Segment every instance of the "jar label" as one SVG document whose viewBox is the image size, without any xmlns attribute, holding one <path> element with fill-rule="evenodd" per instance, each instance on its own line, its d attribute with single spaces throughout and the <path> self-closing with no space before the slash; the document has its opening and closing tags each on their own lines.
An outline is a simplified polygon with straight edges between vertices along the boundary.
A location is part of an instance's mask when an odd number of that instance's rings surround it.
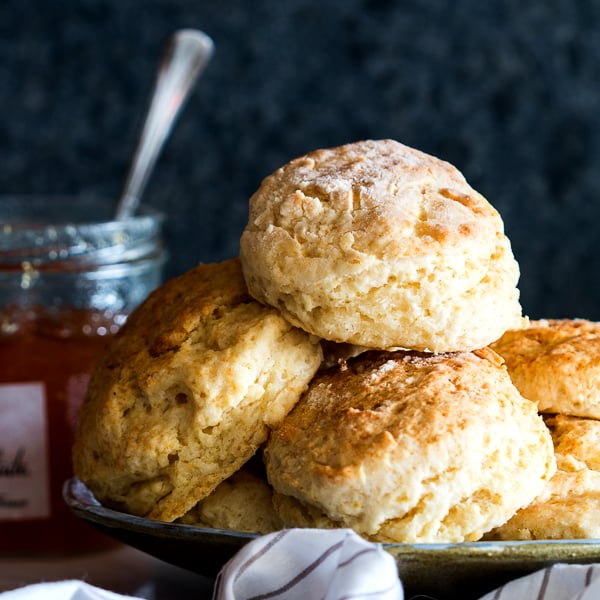
<svg viewBox="0 0 600 600">
<path fill-rule="evenodd" d="M 0 385 L 0 521 L 45 518 L 50 516 L 48 460 L 45 396 L 45 389 L 42 383 L 13 383 Z"/>
</svg>

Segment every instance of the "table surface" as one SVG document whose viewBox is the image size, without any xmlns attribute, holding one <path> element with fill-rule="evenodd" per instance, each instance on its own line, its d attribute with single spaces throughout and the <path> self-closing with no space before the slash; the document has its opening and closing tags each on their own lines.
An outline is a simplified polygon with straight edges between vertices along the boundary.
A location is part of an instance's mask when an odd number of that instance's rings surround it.
<svg viewBox="0 0 600 600">
<path fill-rule="evenodd" d="M 35 558 L 29 559 L 0 557 L 0 591 L 5 591 L 44 581 L 55 581 L 67 579 L 78 579 L 104 589 L 149 600 L 211 600 L 213 581 L 164 562 L 128 546 L 121 546 L 111 550 L 65 558 Z"/>
</svg>

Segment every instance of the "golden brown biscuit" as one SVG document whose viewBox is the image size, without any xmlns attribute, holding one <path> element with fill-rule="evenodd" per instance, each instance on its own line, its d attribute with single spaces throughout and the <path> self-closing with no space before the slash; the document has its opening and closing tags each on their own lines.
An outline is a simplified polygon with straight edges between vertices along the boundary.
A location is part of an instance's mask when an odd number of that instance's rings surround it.
<svg viewBox="0 0 600 600">
<path fill-rule="evenodd" d="M 264 450 L 268 478 L 276 493 L 294 497 L 310 510 L 288 508 L 280 513 L 288 526 L 311 526 L 331 522 L 350 528 L 373 540 L 403 542 L 456 542 L 479 539 L 484 532 L 506 521 L 518 509 L 530 503 L 556 469 L 550 433 L 537 413 L 535 404 L 523 398 L 514 387 L 498 355 L 487 349 L 475 352 L 436 355 L 407 352 L 368 352 L 317 375 L 299 402 L 270 437 Z M 276 508 L 283 504 L 276 498 Z"/>
<path fill-rule="evenodd" d="M 248 296 L 238 259 L 222 263 L 201 265 L 157 289 L 130 317 L 93 374 L 82 411 L 74 449 L 74 473 L 89 486 L 100 502 L 147 518 L 171 521 L 183 515 L 227 478 L 240 468 L 266 439 L 270 428 L 280 422 L 297 400 L 323 359 L 319 340 L 294 327 L 273 309 L 260 304 Z"/>
<path fill-rule="evenodd" d="M 209 496 L 202 500 L 179 520 L 181 523 L 219 529 L 265 534 L 282 528 L 282 522 L 274 508 L 272 489 L 266 480 L 251 472 L 242 469 L 221 483 Z"/>
<path fill-rule="evenodd" d="M 512 381 L 524 396 L 538 403 L 539 411 L 545 413 L 560 413 L 574 416 L 600 418 L 600 324 L 582 319 L 532 320 L 527 328 L 507 332 L 491 346 L 504 358 Z"/>
<path fill-rule="evenodd" d="M 334 521 L 325 515 L 320 509 L 313 505 L 303 503 L 298 499 L 294 497 L 274 492 L 272 496 L 272 504 L 284 527 L 296 527 L 326 529 L 344 528 L 344 523 Z"/>
<path fill-rule="evenodd" d="M 498 212 L 466 182 L 461 173 L 452 165 L 392 140 L 368 140 L 329 149 L 315 151 L 291 161 L 266 178 L 250 200 L 250 217 L 241 238 L 240 255 L 250 293 L 260 301 L 278 308 L 294 324 L 327 340 L 380 349 L 403 348 L 440 352 L 477 349 L 497 339 L 507 329 L 522 326 L 517 280 L 520 274 Z"/>
<path fill-rule="evenodd" d="M 585 469 L 580 471 L 570 472 L 559 470 L 548 483 L 541 494 L 527 507 L 517 512 L 508 522 L 485 535 L 485 540 L 530 540 L 553 539 L 580 539 L 600 537 L 600 472 Z"/>
<path fill-rule="evenodd" d="M 559 415 L 554 415 L 545 419 L 553 438 L 558 470 L 531 504 L 519 511 L 507 522 L 485 536 L 487 539 L 498 540 L 564 539 L 600 538 L 600 421 Z"/>
<path fill-rule="evenodd" d="M 600 472 L 600 421 L 595 419 L 571 417 L 558 414 L 545 416 L 544 420 L 551 433 L 557 458 L 557 463 L 560 469 L 566 471 L 573 471 L 585 468 Z"/>
</svg>

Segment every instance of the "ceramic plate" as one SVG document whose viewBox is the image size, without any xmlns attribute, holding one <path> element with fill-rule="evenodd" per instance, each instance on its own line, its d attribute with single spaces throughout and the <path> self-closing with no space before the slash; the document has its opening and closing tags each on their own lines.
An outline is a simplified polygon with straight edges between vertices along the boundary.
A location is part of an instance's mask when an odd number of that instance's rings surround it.
<svg viewBox="0 0 600 600">
<path fill-rule="evenodd" d="M 437 600 L 455 598 L 458 589 L 463 600 L 478 598 L 508 581 L 558 562 L 571 563 L 585 563 L 600 562 L 600 540 L 562 540 L 556 541 L 506 542 L 481 542 L 446 544 L 382 544 L 395 557 L 407 599 L 418 594 L 430 595 Z M 231 531 L 217 530 L 179 524 L 158 522 L 126 514 L 103 507 L 83 483 L 74 478 L 64 484 L 64 497 L 73 512 L 80 518 L 91 523 L 110 536 L 160 559 L 204 576 L 214 577 L 225 562 L 257 535 Z"/>
</svg>

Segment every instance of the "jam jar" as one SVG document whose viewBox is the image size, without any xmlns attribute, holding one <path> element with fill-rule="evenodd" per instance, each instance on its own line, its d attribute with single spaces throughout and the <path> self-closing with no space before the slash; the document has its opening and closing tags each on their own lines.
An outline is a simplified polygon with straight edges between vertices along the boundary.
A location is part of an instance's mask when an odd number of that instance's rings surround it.
<svg viewBox="0 0 600 600">
<path fill-rule="evenodd" d="M 71 450 L 78 411 L 85 394 L 91 370 L 108 342 L 124 323 L 129 313 L 161 282 L 165 255 L 161 233 L 162 215 L 147 210 L 127 220 L 115 221 L 111 214 L 111 203 L 78 198 L 0 197 L 0 555 L 68 554 L 111 546 L 113 541 L 72 515 L 62 496 L 63 483 L 72 476 Z"/>
</svg>

